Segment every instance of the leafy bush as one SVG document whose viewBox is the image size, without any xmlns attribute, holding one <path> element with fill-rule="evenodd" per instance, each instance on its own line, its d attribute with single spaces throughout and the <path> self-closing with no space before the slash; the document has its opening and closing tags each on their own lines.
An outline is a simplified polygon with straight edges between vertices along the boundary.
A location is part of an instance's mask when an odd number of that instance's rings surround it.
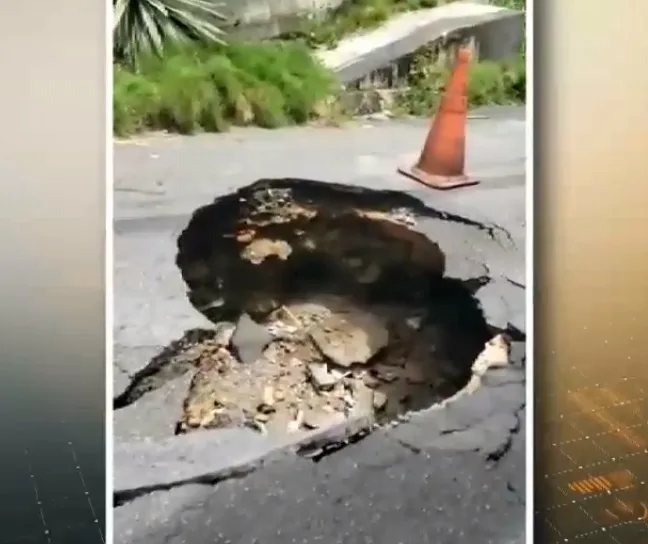
<svg viewBox="0 0 648 544">
<path fill-rule="evenodd" d="M 227 19 L 217 8 L 217 4 L 210 0 L 113 0 L 114 22 L 113 32 L 114 42 L 114 58 L 118 61 L 134 67 L 142 54 L 151 53 L 161 56 L 164 48 L 168 44 L 187 41 L 210 43 L 222 43 L 223 32 L 219 26 Z"/>
<path fill-rule="evenodd" d="M 526 100 L 526 69 L 524 56 L 520 55 L 509 62 L 493 62 L 485 61 L 472 63 L 469 72 L 467 94 L 470 108 L 491 105 L 506 105 L 523 104 Z M 408 78 L 408 89 L 396 98 L 396 113 L 418 116 L 427 116 L 437 108 L 450 74 L 450 68 L 423 53 L 416 58 Z"/>
<path fill-rule="evenodd" d="M 272 128 L 303 122 L 317 117 L 320 106 L 335 92 L 335 79 L 316 61 L 305 47 L 298 44 L 274 42 L 270 43 L 233 43 L 227 46 L 214 45 L 166 47 L 162 58 L 151 54 L 142 57 L 137 70 L 118 65 L 114 68 L 114 86 L 113 101 L 115 134 L 123 136 L 146 130 L 166 130 L 183 133 L 193 133 L 201 131 L 225 131 L 232 125 L 255 125 Z"/>
</svg>

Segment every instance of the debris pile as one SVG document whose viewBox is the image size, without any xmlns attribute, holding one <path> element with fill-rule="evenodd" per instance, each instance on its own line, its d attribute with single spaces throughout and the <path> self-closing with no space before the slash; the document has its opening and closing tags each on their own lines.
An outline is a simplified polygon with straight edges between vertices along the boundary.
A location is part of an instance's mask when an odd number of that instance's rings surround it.
<svg viewBox="0 0 648 544">
<path fill-rule="evenodd" d="M 367 417 L 380 424 L 397 419 L 408 412 L 429 407 L 456 393 L 470 382 L 475 389 L 480 384 L 471 382 L 471 364 L 460 368 L 448 356 L 442 326 L 424 324 L 419 316 L 408 315 L 408 308 L 391 306 L 363 308 L 344 299 L 330 296 L 282 307 L 273 312 L 264 324 L 257 324 L 244 313 L 237 323 L 222 323 L 212 338 L 193 346 L 197 369 L 186 400 L 177 432 L 187 432 L 203 428 L 246 426 L 274 436 L 328 427 L 342 422 L 348 418 Z M 508 344 L 500 336 L 489 342 L 473 366 L 477 377 L 491 364 L 506 364 L 508 360 Z"/>
</svg>

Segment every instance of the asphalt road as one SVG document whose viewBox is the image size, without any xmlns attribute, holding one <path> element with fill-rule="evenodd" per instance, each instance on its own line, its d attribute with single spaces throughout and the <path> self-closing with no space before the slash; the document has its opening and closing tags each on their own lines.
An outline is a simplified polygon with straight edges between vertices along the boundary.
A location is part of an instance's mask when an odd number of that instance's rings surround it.
<svg viewBox="0 0 648 544">
<path fill-rule="evenodd" d="M 425 411 L 392 428 L 379 430 L 316 461 L 294 455 L 291 449 L 246 434 L 226 435 L 219 431 L 171 438 L 189 377 L 182 376 L 115 413 L 115 488 L 120 504 L 115 511 L 115 543 L 201 543 L 370 542 L 392 544 L 514 543 L 524 541 L 524 343 L 516 345 L 514 366 L 492 373 L 478 392 L 443 409 Z M 524 115 L 518 108 L 478 112 L 482 116 L 469 122 L 468 171 L 482 181 L 481 185 L 448 193 L 436 193 L 396 173 L 396 167 L 415 161 L 425 136 L 427 122 L 370 121 L 347 128 L 297 128 L 278 131 L 236 130 L 228 134 L 187 137 L 152 136 L 139 141 L 115 144 L 115 329 L 114 394 L 118 395 L 155 354 L 190 328 L 210 326 L 186 301 L 185 288 L 174 263 L 176 238 L 195 209 L 260 178 L 297 177 L 408 192 L 445 216 L 420 224 L 421 231 L 438 242 L 449 258 L 449 274 L 467 279 L 485 267 L 492 281 L 476 294 L 491 325 L 524 331 L 525 187 Z"/>
</svg>

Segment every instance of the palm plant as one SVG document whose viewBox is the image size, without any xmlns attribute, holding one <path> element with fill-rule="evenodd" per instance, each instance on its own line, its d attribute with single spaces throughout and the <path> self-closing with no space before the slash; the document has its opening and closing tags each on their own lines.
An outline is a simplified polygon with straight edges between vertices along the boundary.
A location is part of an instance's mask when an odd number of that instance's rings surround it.
<svg viewBox="0 0 648 544">
<path fill-rule="evenodd" d="M 219 9 L 220 5 L 211 0 L 113 0 L 114 18 L 113 34 L 114 38 L 114 56 L 116 60 L 135 66 L 141 53 L 149 51 L 159 56 L 166 44 L 187 41 L 198 41 L 216 43 L 223 43 L 223 31 L 220 26 L 228 19 Z"/>
</svg>

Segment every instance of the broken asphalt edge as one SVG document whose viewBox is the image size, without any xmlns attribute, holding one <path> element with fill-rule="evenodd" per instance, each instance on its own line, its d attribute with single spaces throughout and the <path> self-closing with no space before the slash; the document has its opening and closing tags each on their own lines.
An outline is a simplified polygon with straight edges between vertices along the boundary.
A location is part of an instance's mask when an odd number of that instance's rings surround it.
<svg viewBox="0 0 648 544">
<path fill-rule="evenodd" d="M 121 506 L 146 494 L 192 484 L 215 485 L 226 480 L 242 478 L 270 463 L 281 461 L 295 455 L 322 458 L 364 437 L 372 431 L 382 434 L 412 452 L 432 455 L 433 450 L 452 451 L 475 451 L 480 453 L 486 462 L 497 462 L 508 452 L 515 434 L 519 433 L 522 423 L 520 414 L 525 408 L 525 374 L 520 361 L 512 361 L 508 367 L 485 372 L 477 390 L 465 395 L 461 395 L 421 411 L 411 412 L 398 421 L 378 427 L 372 418 L 366 416 L 348 420 L 330 427 L 319 429 L 282 441 L 271 440 L 247 429 L 206 430 L 174 437 L 158 442 L 119 443 L 115 448 L 114 505 Z M 229 448 L 235 448 L 237 455 L 224 455 Z M 119 463 L 124 458 L 129 458 L 130 463 Z"/>
<path fill-rule="evenodd" d="M 330 427 L 314 430 L 287 441 L 272 441 L 246 429 L 208 430 L 183 435 L 159 442 L 122 443 L 115 446 L 115 467 L 119 467 L 120 458 L 138 459 L 139 463 L 125 471 L 115 470 L 114 505 L 120 506 L 147 494 L 192 484 L 215 485 L 226 480 L 242 478 L 270 463 L 281 461 L 296 455 L 325 457 L 330 447 L 334 453 L 346 445 L 366 436 L 373 430 L 414 453 L 432 456 L 434 450 L 449 451 L 474 451 L 480 453 L 486 462 L 498 462 L 508 451 L 523 422 L 520 414 L 525 409 L 524 370 L 512 365 L 501 370 L 485 374 L 481 387 L 471 394 L 410 414 L 401 421 L 378 427 L 370 417 L 351 419 Z M 239 457 L 230 463 L 223 451 L 229 443 L 230 447 L 235 442 Z M 247 448 L 240 448 L 243 441 L 248 441 Z M 224 440 L 228 433 L 233 440 Z"/>
<path fill-rule="evenodd" d="M 315 430 L 286 441 L 273 441 L 246 429 L 223 429 L 170 437 L 161 441 L 123 442 L 115 446 L 114 504 L 119 506 L 152 492 L 197 483 L 214 485 L 226 480 L 245 477 L 267 464 L 306 452 L 322 452 L 333 445 L 342 446 L 374 429 L 413 452 L 431 454 L 433 450 L 476 451 L 483 453 L 485 461 L 497 461 L 506 453 L 521 424 L 520 414 L 525 408 L 524 368 L 513 366 L 488 372 L 478 390 L 449 403 L 409 414 L 407 420 L 376 429 L 373 421 L 368 418 L 352 419 L 328 428 Z M 408 192 L 402 192 L 419 202 L 434 219 L 462 224 L 484 232 L 498 245 L 506 249 L 517 249 L 508 230 L 494 223 L 478 221 L 437 208 Z M 485 306 L 485 317 L 496 328 L 513 330 L 523 339 L 525 332 L 524 322 L 512 323 L 510 309 L 501 307 L 491 310 Z M 513 279 L 503 276 L 490 278 L 489 285 L 501 288 L 505 285 L 524 300 L 524 285 Z M 481 296 L 479 290 L 475 296 L 486 306 L 483 299 L 500 300 L 506 307 L 506 294 L 497 297 Z M 499 318 L 491 320 L 489 314 Z"/>
<path fill-rule="evenodd" d="M 184 471 L 167 471 L 163 461 L 156 467 L 163 470 L 167 478 L 141 478 L 139 483 L 136 474 L 123 475 L 123 480 L 118 475 L 115 479 L 114 494 L 115 505 L 121 505 L 153 491 L 168 490 L 182 485 L 197 484 L 214 485 L 222 481 L 246 476 L 265 464 L 283 459 L 288 456 L 302 452 L 318 450 L 332 444 L 340 444 L 371 429 L 374 424 L 373 419 L 365 416 L 350 419 L 340 424 L 299 434 L 294 439 L 278 440 L 271 440 L 247 429 L 206 430 L 174 437 L 159 444 L 156 453 L 149 447 L 150 443 L 122 444 L 115 447 L 116 457 L 144 453 L 145 457 L 141 459 L 147 463 L 153 459 L 146 458 L 146 453 L 153 453 L 154 457 L 164 458 L 167 452 L 176 449 L 179 443 L 184 443 L 188 451 L 195 442 L 201 442 L 203 451 L 208 450 L 211 444 L 218 448 L 230 441 L 222 439 L 228 434 L 237 440 L 245 435 L 251 450 L 241 456 L 242 458 L 230 464 L 226 463 L 206 470 L 197 470 L 193 475 L 188 474 L 194 465 L 191 461 Z M 218 454 L 216 450 L 209 454 Z M 216 460 L 219 455 L 212 455 Z"/>
</svg>

